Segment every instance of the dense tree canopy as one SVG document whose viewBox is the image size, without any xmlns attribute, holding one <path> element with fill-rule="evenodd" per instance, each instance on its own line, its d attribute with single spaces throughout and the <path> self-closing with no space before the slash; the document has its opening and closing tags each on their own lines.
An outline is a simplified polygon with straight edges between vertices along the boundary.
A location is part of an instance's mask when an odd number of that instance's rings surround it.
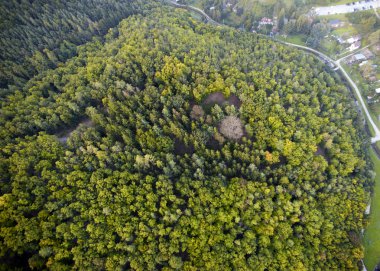
<svg viewBox="0 0 380 271">
<path fill-rule="evenodd" d="M 76 46 L 90 40 L 94 36 L 102 36 L 112 27 L 116 26 L 123 18 L 135 13 L 142 13 L 149 6 L 153 6 L 155 1 L 137 0 L 132 1 L 124 0 L 117 1 L 113 0 L 60 0 L 54 1 L 40 0 L 26 1 L 10 0 L 8 1 L 0 1 L 0 87 L 5 89 L 14 84 L 21 86 L 28 78 L 37 73 L 56 66 L 76 54 Z"/>
<path fill-rule="evenodd" d="M 357 265 L 364 252 L 358 234 L 365 224 L 364 211 L 373 177 L 364 151 L 367 139 L 361 137 L 362 123 L 347 89 L 315 57 L 249 33 L 240 32 L 226 27 L 214 27 L 198 22 L 186 12 L 163 7 L 150 10 L 149 14 L 131 16 L 109 31 L 103 39 L 96 39 L 76 49 L 77 54 L 65 63 L 39 74 L 1 101 L 0 128 L 0 269 L 26 268 L 58 270 L 159 270 L 357 270 Z M 243 135 L 228 138 L 220 125 L 232 121 Z M 70 134 L 60 137 L 55 135 L 76 127 Z M 220 99 L 209 102 L 210 94 L 216 93 Z"/>
</svg>

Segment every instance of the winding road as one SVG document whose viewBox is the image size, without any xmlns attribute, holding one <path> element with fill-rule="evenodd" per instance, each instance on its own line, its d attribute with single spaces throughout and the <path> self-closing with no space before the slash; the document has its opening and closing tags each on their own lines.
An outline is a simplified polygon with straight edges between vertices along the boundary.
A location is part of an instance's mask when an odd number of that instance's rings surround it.
<svg viewBox="0 0 380 271">
<path fill-rule="evenodd" d="M 223 26 L 224 25 L 217 22 L 214 20 L 202 10 L 196 7 L 189 5 L 180 4 L 174 1 L 167 0 L 168 3 L 173 5 L 177 7 L 188 9 L 192 10 L 199 13 L 204 17 L 208 20 L 207 21 L 211 23 L 219 26 Z"/>
<path fill-rule="evenodd" d="M 341 65 L 341 61 L 346 58 L 369 46 L 364 47 L 354 53 L 343 57 L 335 61 L 328 56 L 319 51 L 309 47 L 282 41 L 276 39 L 278 42 L 310 52 L 317 56 L 321 59 L 332 68 L 336 68 L 333 70 L 340 70 L 344 76 L 350 84 L 354 90 L 357 96 L 367 118 L 373 129 L 375 133 L 375 136 L 371 138 L 371 144 L 375 143 L 380 140 L 380 131 L 379 129 L 373 120 L 365 103 L 362 97 L 361 93 L 359 89 L 355 83 Z M 207 21 L 214 24 L 220 26 L 224 25 L 215 21 L 210 17 L 202 10 L 196 7 L 188 5 L 179 4 L 174 1 L 167 0 L 167 2 L 177 7 L 188 9 L 192 10 L 200 14 L 207 19 Z"/>
<path fill-rule="evenodd" d="M 296 47 L 313 53 L 320 57 L 323 61 L 327 62 L 328 61 L 330 63 L 331 67 L 336 66 L 336 70 L 340 70 L 350 84 L 354 90 L 360 102 L 361 106 L 364 110 L 365 114 L 375 133 L 375 136 L 371 138 L 371 142 L 372 144 L 378 141 L 380 141 L 380 131 L 379 129 L 373 120 L 365 103 L 362 97 L 361 93 L 359 89 L 355 83 L 351 78 L 349 75 L 341 65 L 341 61 L 350 56 L 351 56 L 368 47 L 372 45 L 371 44 L 353 53 L 343 57 L 335 61 L 326 55 L 314 49 L 304 46 L 282 41 L 278 41 L 280 42 L 290 46 Z"/>
</svg>

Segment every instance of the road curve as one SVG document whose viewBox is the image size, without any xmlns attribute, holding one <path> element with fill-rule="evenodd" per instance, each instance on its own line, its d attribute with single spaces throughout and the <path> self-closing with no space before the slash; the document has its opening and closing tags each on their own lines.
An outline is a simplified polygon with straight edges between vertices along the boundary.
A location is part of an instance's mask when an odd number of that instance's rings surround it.
<svg viewBox="0 0 380 271">
<path fill-rule="evenodd" d="M 374 143 L 380 140 L 380 131 L 377 126 L 374 122 L 361 95 L 360 91 L 357 86 L 350 77 L 341 65 L 340 60 L 336 62 L 337 65 L 351 85 L 355 91 L 357 95 L 367 117 L 373 128 L 376 136 L 371 138 L 371 143 Z"/>
<path fill-rule="evenodd" d="M 337 66 L 337 67 L 342 73 L 348 81 L 354 90 L 360 102 L 362 108 L 363 108 L 368 120 L 373 128 L 374 132 L 375 132 L 375 136 L 371 138 L 371 143 L 376 143 L 374 142 L 380 141 L 380 131 L 379 129 L 373 120 L 365 103 L 363 99 L 359 89 L 357 86 L 348 74 L 341 65 L 340 63 L 342 60 L 350 55 L 343 57 L 336 61 L 332 60 L 331 58 L 324 54 L 314 49 L 304 46 L 290 43 L 282 41 L 279 42 L 289 45 L 290 46 L 291 46 L 299 48 L 312 52 L 316 54 L 324 60 L 328 60 L 331 63 Z M 367 48 L 369 45 L 361 49 Z"/>
<path fill-rule="evenodd" d="M 220 26 L 224 25 L 217 22 L 214 20 L 202 10 L 196 7 L 188 5 L 180 4 L 174 1 L 171 1 L 169 0 L 168 3 L 173 5 L 177 7 L 185 8 L 186 9 L 190 9 L 199 13 L 204 17 L 208 20 L 207 21 L 219 26 Z"/>
<path fill-rule="evenodd" d="M 360 102 L 362 108 L 363 108 L 368 120 L 373 128 L 374 132 L 375 132 L 375 136 L 371 138 L 371 144 L 375 143 L 380 140 L 380 131 L 379 129 L 373 120 L 363 99 L 359 89 L 357 86 L 348 74 L 341 65 L 340 62 L 345 58 L 349 56 L 347 56 L 342 58 L 336 61 L 332 60 L 331 58 L 324 54 L 314 49 L 308 47 L 290 43 L 286 42 L 282 42 L 282 43 L 295 47 L 310 51 L 316 54 L 324 60 L 328 60 L 331 63 L 337 66 L 337 67 L 342 73 L 348 81 L 354 90 Z"/>
<path fill-rule="evenodd" d="M 275 39 L 277 41 L 284 44 L 295 47 L 308 51 L 309 51 L 317 55 L 324 60 L 330 62 L 330 63 L 335 64 L 335 61 L 328 56 L 312 48 L 300 45 L 287 42 Z"/>
<path fill-rule="evenodd" d="M 379 129 L 373 120 L 363 99 L 359 89 L 352 79 L 340 64 L 341 60 L 347 57 L 347 56 L 335 61 L 328 56 L 319 51 L 309 47 L 282 41 L 275 39 L 279 42 L 287 45 L 305 50 L 313 53 L 326 62 L 330 63 L 330 65 L 335 66 L 339 69 L 348 81 L 354 90 L 358 97 L 362 108 L 363 108 L 367 118 L 369 122 L 372 126 L 375 133 L 375 136 L 371 138 L 371 143 L 376 143 L 374 142 L 380 141 L 380 131 Z M 179 4 L 173 1 L 168 0 L 167 2 L 173 5 L 178 7 L 190 9 L 199 13 L 207 19 L 208 21 L 220 26 L 224 25 L 215 21 L 210 17 L 202 10 L 198 8 L 189 5 L 185 5 Z"/>
</svg>

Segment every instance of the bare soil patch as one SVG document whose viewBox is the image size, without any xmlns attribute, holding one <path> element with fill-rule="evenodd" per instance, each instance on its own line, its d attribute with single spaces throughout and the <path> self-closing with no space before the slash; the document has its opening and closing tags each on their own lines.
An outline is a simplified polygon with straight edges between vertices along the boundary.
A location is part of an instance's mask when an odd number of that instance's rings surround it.
<svg viewBox="0 0 380 271">
<path fill-rule="evenodd" d="M 194 147 L 191 145 L 187 145 L 183 142 L 180 140 L 176 138 L 174 144 L 174 150 L 175 154 L 179 155 L 190 154 L 194 153 Z"/>
<path fill-rule="evenodd" d="M 226 98 L 222 92 L 215 92 L 210 94 L 204 99 L 205 100 L 201 103 L 206 106 L 211 106 L 215 104 L 217 104 L 221 106 L 226 104 L 233 105 L 237 108 L 239 108 L 240 107 L 242 103 L 238 97 L 234 94 L 231 94 L 227 100 Z"/>
<path fill-rule="evenodd" d="M 79 128 L 80 126 L 85 127 L 92 127 L 94 124 L 91 119 L 87 118 L 86 118 L 75 127 L 73 128 L 69 128 L 64 130 L 57 134 L 56 135 L 61 143 L 66 143 L 67 140 L 73 132 Z"/>
<path fill-rule="evenodd" d="M 238 97 L 234 94 L 231 94 L 228 99 L 228 103 L 231 105 L 234 105 L 236 109 L 237 108 L 241 108 L 240 107 L 242 103 Z"/>
<path fill-rule="evenodd" d="M 210 138 L 207 143 L 207 147 L 208 147 L 215 150 L 221 149 L 222 146 L 221 145 L 214 137 L 210 137 Z"/>
<path fill-rule="evenodd" d="M 315 155 L 320 155 L 325 158 L 326 161 L 330 161 L 330 160 L 326 152 L 326 149 L 323 147 L 318 145 L 317 150 L 315 153 Z"/>
</svg>

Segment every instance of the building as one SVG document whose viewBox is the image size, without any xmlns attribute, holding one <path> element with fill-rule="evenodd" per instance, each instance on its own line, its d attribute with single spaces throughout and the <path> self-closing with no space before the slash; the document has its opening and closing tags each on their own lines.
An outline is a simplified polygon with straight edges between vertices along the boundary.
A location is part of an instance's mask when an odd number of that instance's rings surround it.
<svg viewBox="0 0 380 271">
<path fill-rule="evenodd" d="M 377 80 L 376 76 L 373 75 L 369 77 L 368 80 L 368 81 L 372 83 L 376 81 Z"/>
<path fill-rule="evenodd" d="M 336 28 L 344 26 L 344 22 L 341 21 L 337 19 L 333 20 L 331 20 L 330 19 L 329 24 L 331 28 Z"/>
<path fill-rule="evenodd" d="M 366 58 L 363 54 L 359 53 L 357 54 L 356 54 L 347 59 L 346 63 L 349 64 L 360 63 L 366 60 Z"/>
<path fill-rule="evenodd" d="M 259 23 L 260 26 L 265 25 L 272 25 L 274 24 L 272 19 L 265 17 L 261 19 Z"/>
<path fill-rule="evenodd" d="M 360 48 L 361 44 L 361 42 L 359 41 L 357 41 L 353 43 L 349 46 L 348 50 L 351 51 L 353 51 L 359 48 Z"/>
<path fill-rule="evenodd" d="M 360 54 L 356 54 L 352 57 L 354 58 L 354 62 L 361 62 L 366 60 L 366 58 L 363 54 L 359 53 Z"/>
<path fill-rule="evenodd" d="M 334 36 L 339 43 L 340 44 L 344 43 L 345 42 L 342 38 L 338 36 Z"/>
<path fill-rule="evenodd" d="M 349 38 L 344 42 L 347 43 L 351 44 L 361 40 L 361 36 L 359 35 L 355 35 L 357 36 L 353 36 Z"/>
</svg>

